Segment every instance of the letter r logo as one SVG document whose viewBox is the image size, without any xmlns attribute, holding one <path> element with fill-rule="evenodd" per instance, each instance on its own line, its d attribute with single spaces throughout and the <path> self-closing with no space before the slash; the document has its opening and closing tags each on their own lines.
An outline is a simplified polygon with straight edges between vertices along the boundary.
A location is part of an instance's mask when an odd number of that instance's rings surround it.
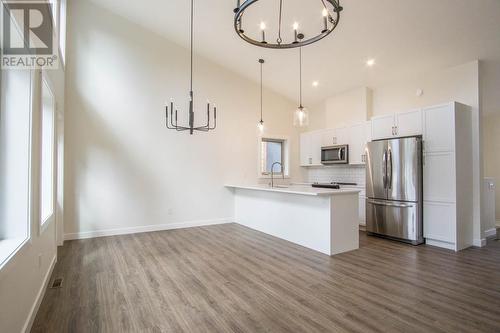
<svg viewBox="0 0 500 333">
<path fill-rule="evenodd" d="M 2 29 L 3 55 L 51 55 L 53 52 L 53 46 L 54 32 L 51 17 L 51 3 L 41 1 L 37 2 L 9 1 L 3 2 Z"/>
</svg>

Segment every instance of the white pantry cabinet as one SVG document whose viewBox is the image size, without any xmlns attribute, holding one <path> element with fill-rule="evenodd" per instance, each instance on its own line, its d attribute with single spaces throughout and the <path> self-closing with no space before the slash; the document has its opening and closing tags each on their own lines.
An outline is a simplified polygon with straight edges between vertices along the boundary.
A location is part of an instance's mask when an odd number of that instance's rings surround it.
<svg viewBox="0 0 500 333">
<path fill-rule="evenodd" d="M 423 137 L 424 141 L 423 192 L 424 205 L 423 209 L 424 235 L 427 244 L 443 247 L 457 251 L 471 246 L 473 242 L 473 205 L 472 182 L 473 176 L 471 111 L 469 107 L 458 103 L 450 103 L 423 109 Z"/>
<path fill-rule="evenodd" d="M 420 135 L 422 134 L 423 130 L 422 110 L 418 109 L 394 114 L 373 117 L 371 121 L 372 125 L 372 140 L 384 139 L 396 137 L 400 137 Z"/>
</svg>

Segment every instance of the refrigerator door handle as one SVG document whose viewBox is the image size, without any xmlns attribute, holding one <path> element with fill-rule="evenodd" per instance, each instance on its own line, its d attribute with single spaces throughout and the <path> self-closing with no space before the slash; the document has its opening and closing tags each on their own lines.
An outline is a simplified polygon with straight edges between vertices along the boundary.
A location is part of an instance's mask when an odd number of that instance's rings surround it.
<svg viewBox="0 0 500 333">
<path fill-rule="evenodd" d="M 396 203 L 392 202 L 387 202 L 369 199 L 368 198 L 368 203 L 375 205 L 381 206 L 385 206 L 403 208 L 411 208 L 415 206 L 415 204 Z"/>
<path fill-rule="evenodd" d="M 383 181 L 384 189 L 388 188 L 387 187 L 387 150 L 384 150 L 383 156 L 382 159 L 382 165 Z"/>
<path fill-rule="evenodd" d="M 387 187 L 388 189 L 392 189 L 393 173 L 393 162 L 392 155 L 392 151 L 389 147 L 388 152 L 388 163 L 387 161 L 388 168 L 387 166 L 388 182 Z"/>
</svg>

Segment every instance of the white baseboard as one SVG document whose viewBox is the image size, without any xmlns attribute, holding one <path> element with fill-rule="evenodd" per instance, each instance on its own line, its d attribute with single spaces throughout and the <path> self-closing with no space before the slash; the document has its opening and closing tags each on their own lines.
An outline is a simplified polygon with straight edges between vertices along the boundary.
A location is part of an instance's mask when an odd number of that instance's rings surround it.
<svg viewBox="0 0 500 333">
<path fill-rule="evenodd" d="M 485 231 L 485 238 L 487 238 L 496 237 L 497 233 L 497 229 L 496 228 L 492 228 Z"/>
<path fill-rule="evenodd" d="M 52 274 L 54 268 L 57 260 L 57 254 L 55 254 L 52 260 L 48 270 L 44 278 L 43 283 L 38 293 L 27 320 L 23 328 L 22 332 L 30 332 L 35 319 L 37 313 L 46 291 Z"/>
<path fill-rule="evenodd" d="M 473 242 L 473 246 L 478 247 L 482 247 L 486 246 L 486 242 L 487 243 L 485 238 L 481 239 L 474 239 Z"/>
<path fill-rule="evenodd" d="M 455 251 L 455 244 L 444 241 L 427 238 L 426 238 L 425 242 L 427 245 L 434 246 L 450 250 Z"/>
<path fill-rule="evenodd" d="M 234 222 L 234 218 L 224 218 L 220 219 L 203 220 L 183 222 L 165 224 L 141 226 L 121 228 L 90 231 L 74 233 L 68 233 L 64 235 L 64 240 L 85 239 L 92 238 L 109 236 L 130 234 L 148 232 L 167 230 L 186 228 L 214 225 Z"/>
</svg>

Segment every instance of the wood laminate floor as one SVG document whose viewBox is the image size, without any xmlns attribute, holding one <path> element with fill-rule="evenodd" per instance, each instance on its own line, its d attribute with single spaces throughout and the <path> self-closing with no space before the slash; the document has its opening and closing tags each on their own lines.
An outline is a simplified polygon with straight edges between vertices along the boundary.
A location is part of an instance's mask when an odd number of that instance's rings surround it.
<svg viewBox="0 0 500 333">
<path fill-rule="evenodd" d="M 33 325 L 31 332 L 347 332 L 500 332 L 500 242 L 494 240 L 482 249 L 475 248 L 456 253 L 429 246 L 412 246 L 367 236 L 361 233 L 359 250 L 331 257 L 235 224 L 213 226 L 64 242 L 52 278 L 64 277 L 62 289 L 48 289 Z"/>
</svg>

